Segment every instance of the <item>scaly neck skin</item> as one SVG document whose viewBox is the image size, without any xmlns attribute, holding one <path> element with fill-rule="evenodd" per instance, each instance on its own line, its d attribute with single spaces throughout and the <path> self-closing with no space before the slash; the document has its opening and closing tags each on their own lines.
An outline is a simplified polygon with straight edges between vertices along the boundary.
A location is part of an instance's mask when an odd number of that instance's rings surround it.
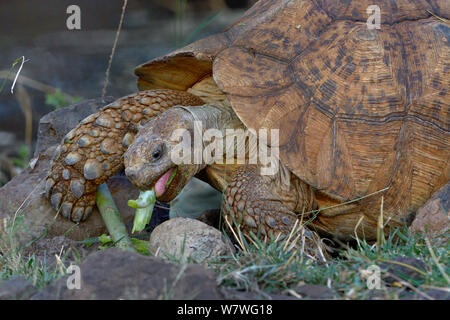
<svg viewBox="0 0 450 320">
<path fill-rule="evenodd" d="M 241 129 L 242 132 L 245 128 L 231 108 L 223 105 L 217 106 L 214 104 L 204 104 L 206 105 L 192 107 L 186 106 L 172 108 L 169 112 L 175 112 L 181 115 L 187 121 L 192 132 L 189 143 L 189 147 L 193 146 L 198 150 L 200 150 L 201 164 L 184 165 L 182 169 L 188 172 L 191 177 L 195 175 L 222 192 L 226 189 L 227 183 L 226 179 L 232 177 L 234 173 L 242 164 L 231 164 L 226 160 L 227 150 L 222 148 L 222 156 L 218 155 L 214 150 L 214 154 L 222 161 L 217 162 L 215 158 L 204 159 L 203 154 L 204 149 L 210 147 L 211 139 L 204 134 L 213 133 L 217 136 L 223 137 L 222 141 L 225 148 L 227 129 Z M 233 146 L 234 155 L 237 154 L 237 146 Z M 195 142 L 195 135 L 200 138 Z M 194 153 L 190 159 L 195 159 Z M 234 159 L 233 155 L 229 154 Z M 211 152 L 205 152 L 211 154 Z"/>
<path fill-rule="evenodd" d="M 193 121 L 200 121 L 204 130 L 211 129 L 216 129 L 221 131 L 225 136 L 225 129 L 242 129 L 245 127 L 236 115 L 231 109 L 221 107 L 211 104 L 207 104 L 202 106 L 186 106 L 178 107 L 187 111 L 191 114 Z"/>
<path fill-rule="evenodd" d="M 189 114 L 188 116 L 192 121 L 193 125 L 194 135 L 192 143 L 196 138 L 198 143 L 195 147 L 199 149 L 199 152 L 207 151 L 208 145 L 211 149 L 211 142 L 215 141 L 213 137 L 223 137 L 223 146 L 226 147 L 226 136 L 229 132 L 228 129 L 240 129 L 244 131 L 245 127 L 232 110 L 227 108 L 219 107 L 207 103 L 206 105 L 194 107 L 176 107 L 185 111 Z M 202 170 L 206 165 L 210 165 L 214 163 L 214 159 L 206 159 L 202 156 L 203 164 Z M 223 149 L 223 158 L 225 161 L 227 150 Z M 237 154 L 236 147 L 233 143 L 234 148 L 234 154 Z"/>
</svg>

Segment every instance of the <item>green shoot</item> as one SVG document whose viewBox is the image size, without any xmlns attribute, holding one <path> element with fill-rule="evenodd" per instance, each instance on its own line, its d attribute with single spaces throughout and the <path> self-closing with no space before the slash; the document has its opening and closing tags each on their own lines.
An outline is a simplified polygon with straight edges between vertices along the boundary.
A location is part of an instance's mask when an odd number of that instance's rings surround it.
<svg viewBox="0 0 450 320">
<path fill-rule="evenodd" d="M 133 226 L 132 233 L 137 232 L 143 231 L 145 227 L 150 221 L 152 216 L 154 205 L 156 201 L 156 197 L 155 190 L 151 189 L 153 190 L 141 191 L 138 199 L 134 200 L 128 200 L 128 206 L 136 209 L 136 212 Z"/>
</svg>

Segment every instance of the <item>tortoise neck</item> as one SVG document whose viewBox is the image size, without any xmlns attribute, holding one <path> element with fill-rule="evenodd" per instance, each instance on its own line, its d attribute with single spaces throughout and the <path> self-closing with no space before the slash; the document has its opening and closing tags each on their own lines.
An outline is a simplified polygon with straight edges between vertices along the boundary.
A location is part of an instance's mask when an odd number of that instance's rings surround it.
<svg viewBox="0 0 450 320">
<path fill-rule="evenodd" d="M 232 145 L 227 143 L 227 136 L 239 130 L 243 131 L 245 127 L 240 121 L 232 110 L 221 106 L 217 106 L 210 104 L 192 107 L 188 106 L 181 106 L 180 108 L 187 112 L 192 120 L 193 137 L 194 155 L 194 159 L 202 159 L 203 169 L 206 165 L 226 163 L 226 160 L 234 159 L 234 154 L 237 154 L 236 150 L 240 146 Z"/>
<path fill-rule="evenodd" d="M 227 129 L 240 129 L 244 128 L 242 123 L 231 109 L 213 105 L 214 104 L 206 104 L 202 106 L 184 106 L 180 107 L 190 113 L 194 121 L 194 123 L 201 124 L 202 130 L 205 131 L 209 129 L 215 129 L 221 131 L 225 135 Z"/>
</svg>

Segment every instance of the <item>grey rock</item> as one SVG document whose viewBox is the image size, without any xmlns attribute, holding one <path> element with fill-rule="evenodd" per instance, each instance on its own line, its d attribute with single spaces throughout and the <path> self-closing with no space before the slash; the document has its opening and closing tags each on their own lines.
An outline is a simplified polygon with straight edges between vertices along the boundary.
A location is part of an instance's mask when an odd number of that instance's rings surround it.
<svg viewBox="0 0 450 320">
<path fill-rule="evenodd" d="M 67 289 L 67 282 L 70 275 L 65 276 L 46 287 L 31 298 L 35 300 L 50 299 L 90 300 L 95 299 L 136 299 L 140 300 L 151 299 L 221 299 L 222 297 L 217 287 L 214 273 L 200 265 L 179 265 L 166 262 L 154 257 L 150 257 L 117 249 L 109 249 L 96 252 L 88 256 L 80 266 L 81 280 L 81 289 Z"/>
<path fill-rule="evenodd" d="M 327 299 L 327 300 L 336 298 L 335 297 L 335 295 L 333 291 L 329 288 L 325 286 L 310 284 L 305 284 L 293 289 L 297 294 L 298 294 L 302 296 L 302 298 L 317 300 Z"/>
<path fill-rule="evenodd" d="M 443 288 L 443 290 L 435 289 L 425 291 L 424 293 L 426 296 L 416 293 L 413 298 L 415 300 L 429 300 L 429 298 L 436 300 L 450 300 L 450 293 L 447 288 Z"/>
<path fill-rule="evenodd" d="M 259 291 L 261 292 L 247 291 L 241 291 L 225 287 L 221 287 L 220 290 L 221 294 L 223 295 L 225 300 L 298 300 L 298 298 L 291 295 L 287 295 L 270 293 Z"/>
<path fill-rule="evenodd" d="M 0 300 L 18 300 L 27 299 L 37 292 L 37 290 L 32 284 L 32 283 L 23 277 L 17 277 L 7 280 L 0 280 Z"/>
<path fill-rule="evenodd" d="M 96 112 L 115 99 L 111 97 L 106 97 L 104 102 L 99 99 L 93 99 L 80 102 L 67 107 L 55 110 L 42 117 L 39 123 L 38 134 L 34 156 L 38 156 L 38 154 L 47 149 L 52 145 L 59 144 L 66 134 L 72 129 L 77 126 L 80 121 L 90 115 Z"/>
<path fill-rule="evenodd" d="M 24 248 L 21 253 L 24 257 L 28 256 L 32 256 L 37 263 L 45 263 L 48 270 L 56 267 L 57 263 L 57 255 L 61 260 L 66 267 L 72 263 L 77 264 L 97 249 L 100 244 L 93 244 L 88 247 L 81 243 L 75 241 L 63 236 L 58 236 L 52 238 L 44 237 Z"/>
<path fill-rule="evenodd" d="M 168 220 L 156 227 L 151 234 L 149 242 L 150 251 L 159 256 L 166 259 L 175 259 L 183 262 L 189 260 L 189 258 L 198 263 L 204 263 L 216 257 L 230 255 L 233 251 L 233 247 L 230 241 L 224 237 L 220 231 L 200 221 L 188 218 L 181 217 Z"/>
<path fill-rule="evenodd" d="M 392 263 L 383 262 L 379 265 L 384 275 L 384 281 L 389 284 L 393 283 L 402 279 L 407 280 L 413 279 L 416 280 L 423 280 L 423 275 L 415 270 L 416 269 L 426 272 L 426 266 L 424 262 L 418 259 L 412 257 L 402 256 L 392 259 Z"/>
<path fill-rule="evenodd" d="M 401 296 L 400 297 L 401 300 L 450 300 L 450 293 L 447 288 L 443 288 L 439 289 L 421 290 L 420 292 L 416 292 L 410 291 L 406 292 Z"/>
<path fill-rule="evenodd" d="M 450 218 L 449 214 L 450 210 L 450 182 L 449 182 L 438 190 L 422 207 L 417 210 L 416 216 L 410 227 L 410 231 L 413 233 L 427 234 L 431 238 L 441 237 L 446 239 L 446 232 L 450 231 Z"/>
</svg>

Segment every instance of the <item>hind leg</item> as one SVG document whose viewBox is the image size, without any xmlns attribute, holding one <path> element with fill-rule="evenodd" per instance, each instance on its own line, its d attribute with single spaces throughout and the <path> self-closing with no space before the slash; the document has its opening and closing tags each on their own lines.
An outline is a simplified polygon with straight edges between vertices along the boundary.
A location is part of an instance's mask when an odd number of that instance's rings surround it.
<svg viewBox="0 0 450 320">
<path fill-rule="evenodd" d="M 106 106 L 98 112 L 87 117 L 76 127 L 67 134 L 56 151 L 46 182 L 45 190 L 53 208 L 58 211 L 66 218 L 76 222 L 85 220 L 90 214 L 95 204 L 95 194 L 99 185 L 124 168 L 122 156 L 132 142 L 139 126 L 146 122 L 153 117 L 176 105 L 202 105 L 203 101 L 197 97 L 184 91 L 164 90 L 148 90 L 121 98 Z"/>
</svg>

